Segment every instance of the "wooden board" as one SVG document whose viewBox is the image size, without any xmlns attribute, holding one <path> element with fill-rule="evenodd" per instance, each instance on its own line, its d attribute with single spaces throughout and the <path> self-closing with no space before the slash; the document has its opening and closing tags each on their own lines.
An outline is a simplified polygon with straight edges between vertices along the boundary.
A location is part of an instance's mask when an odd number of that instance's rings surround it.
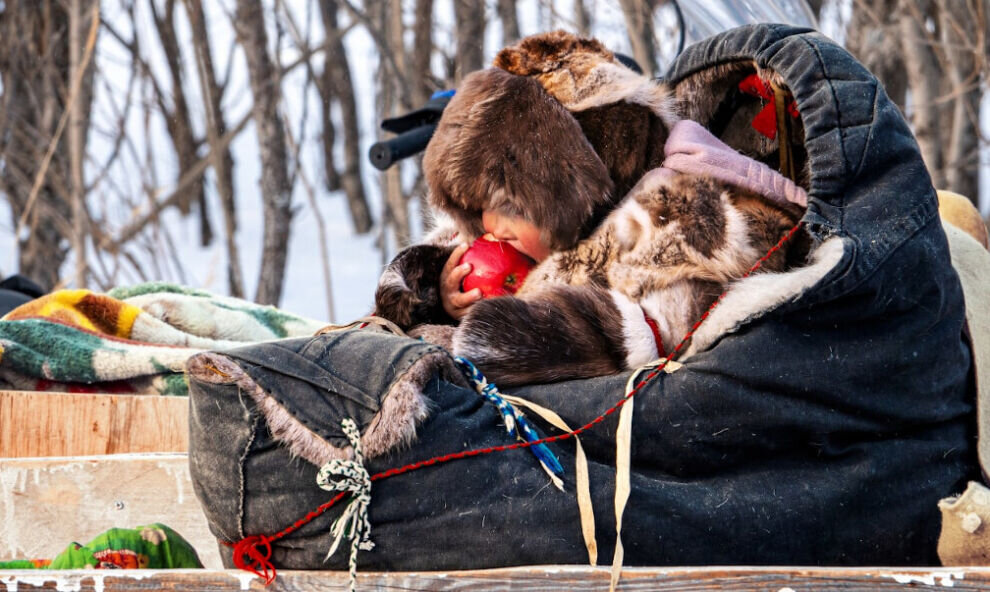
<svg viewBox="0 0 990 592">
<path fill-rule="evenodd" d="M 222 568 L 215 538 L 209 532 L 206 521 L 192 488 L 186 455 L 173 453 L 147 453 L 83 457 L 0 459 L 0 560 L 18 558 L 53 558 L 71 542 L 84 543 L 111 527 L 133 527 L 155 522 L 164 523 L 183 535 L 196 549 L 205 565 L 212 568 Z"/>
<path fill-rule="evenodd" d="M 14 391 L 0 391 L 0 458 L 110 454 L 129 452 L 184 452 L 188 450 L 188 398 L 141 395 L 82 394 Z"/>
<path fill-rule="evenodd" d="M 986 568 L 947 569 L 939 568 L 860 568 L 708 567 L 704 568 L 632 568 L 624 570 L 618 589 L 624 592 L 655 590 L 666 591 L 712 590 L 794 592 L 829 589 L 852 591 L 947 589 L 968 591 L 990 589 L 990 570 Z M 347 572 L 299 571 L 281 572 L 273 585 L 266 589 L 260 579 L 239 571 L 172 570 L 168 571 L 135 570 L 106 572 L 78 571 L 64 572 L 0 571 L 0 592 L 22 592 L 28 590 L 70 590 L 78 592 L 133 592 L 153 590 L 236 592 L 244 590 L 292 591 L 347 590 Z M 525 592 L 551 590 L 596 592 L 609 590 L 608 568 L 560 566 L 538 566 L 477 571 L 404 573 L 359 573 L 357 587 L 361 592 L 398 590 L 486 592 L 499 591 Z"/>
</svg>

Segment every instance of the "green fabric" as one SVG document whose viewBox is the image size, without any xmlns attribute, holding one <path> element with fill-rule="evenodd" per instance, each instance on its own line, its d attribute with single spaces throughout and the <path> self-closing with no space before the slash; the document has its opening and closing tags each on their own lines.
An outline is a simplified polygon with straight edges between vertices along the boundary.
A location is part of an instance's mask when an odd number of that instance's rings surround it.
<svg viewBox="0 0 990 592">
<path fill-rule="evenodd" d="M 24 374 L 60 381 L 91 382 L 99 379 L 93 361 L 93 354 L 99 349 L 113 345 L 100 337 L 73 327 L 38 319 L 0 321 L 0 342 L 3 346 L 2 365 Z M 61 352 L 68 355 L 52 355 L 52 352 Z"/>
<path fill-rule="evenodd" d="M 80 290 L 54 292 L 20 306 L 0 320 L 0 386 L 22 390 L 152 394 L 183 397 L 189 393 L 183 370 L 188 358 L 202 351 L 227 349 L 247 344 L 284 338 L 309 336 L 324 326 L 324 322 L 295 315 L 273 307 L 162 282 L 153 282 L 130 287 L 117 288 L 103 294 Z"/>
<path fill-rule="evenodd" d="M 0 569 L 78 569 L 85 568 L 108 569 L 142 569 L 199 568 L 203 567 L 194 548 L 179 534 L 160 522 L 131 529 L 112 528 L 97 536 L 85 545 L 72 542 L 48 564 L 45 560 L 14 560 L 0 563 Z"/>
<path fill-rule="evenodd" d="M 114 288 L 105 293 L 108 296 L 118 299 L 125 300 L 132 297 L 156 293 L 169 293 L 205 297 L 214 297 L 211 293 L 206 291 L 164 282 L 148 282 L 137 285 Z"/>
</svg>

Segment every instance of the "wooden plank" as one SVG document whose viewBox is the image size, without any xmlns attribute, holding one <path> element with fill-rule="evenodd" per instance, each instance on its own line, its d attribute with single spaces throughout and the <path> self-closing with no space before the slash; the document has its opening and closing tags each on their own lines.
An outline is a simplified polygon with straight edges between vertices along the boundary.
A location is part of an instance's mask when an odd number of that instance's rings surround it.
<svg viewBox="0 0 990 592">
<path fill-rule="evenodd" d="M 130 452 L 184 452 L 188 450 L 188 402 L 187 398 L 142 395 L 86 394 L 19 391 L 0 391 L 0 458 L 110 454 Z"/>
<path fill-rule="evenodd" d="M 619 590 L 626 592 L 653 590 L 664 591 L 708 591 L 712 590 L 794 592 L 829 589 L 855 591 L 940 589 L 951 588 L 965 591 L 990 589 L 990 568 L 835 568 L 775 567 L 705 567 L 701 568 L 632 568 L 624 570 Z M 281 571 L 274 584 L 267 589 L 259 578 L 237 571 L 179 570 L 164 571 L 135 570 L 105 572 L 81 571 L 53 572 L 21 571 L 0 572 L 0 592 L 22 592 L 28 590 L 71 590 L 81 592 L 131 592 L 158 590 L 237 592 L 245 590 L 299 592 L 348 589 L 347 572 L 305 571 Z M 608 569 L 570 566 L 537 566 L 530 567 L 454 572 L 431 572 L 359 573 L 357 585 L 361 592 L 407 590 L 476 592 L 564 590 L 582 592 L 608 591 Z"/>
<path fill-rule="evenodd" d="M 111 527 L 129 528 L 155 522 L 164 523 L 183 535 L 196 549 L 205 565 L 212 568 L 222 568 L 215 538 L 209 532 L 206 520 L 192 489 L 186 454 L 146 453 L 84 457 L 0 459 L 0 560 L 18 558 L 52 558 L 73 541 L 84 543 Z"/>
</svg>

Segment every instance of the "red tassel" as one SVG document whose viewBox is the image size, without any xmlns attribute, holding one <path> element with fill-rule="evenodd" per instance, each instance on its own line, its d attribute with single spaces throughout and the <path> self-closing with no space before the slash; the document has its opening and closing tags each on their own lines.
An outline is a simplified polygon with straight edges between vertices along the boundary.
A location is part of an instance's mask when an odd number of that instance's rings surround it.
<svg viewBox="0 0 990 592">
<path fill-rule="evenodd" d="M 752 119 L 752 127 L 758 132 L 771 140 L 775 138 L 777 133 L 776 110 L 772 87 L 756 74 L 751 74 L 742 80 L 738 85 L 739 91 L 757 97 L 767 102 L 759 113 Z M 799 114 L 795 101 L 791 100 L 786 107 L 788 113 L 792 118 L 797 118 Z"/>
<path fill-rule="evenodd" d="M 254 535 L 241 540 L 233 546 L 233 560 L 236 567 L 240 569 L 254 574 L 262 578 L 266 586 L 270 585 L 276 578 L 276 570 L 270 561 L 272 553 L 270 538 L 262 535 Z"/>
</svg>

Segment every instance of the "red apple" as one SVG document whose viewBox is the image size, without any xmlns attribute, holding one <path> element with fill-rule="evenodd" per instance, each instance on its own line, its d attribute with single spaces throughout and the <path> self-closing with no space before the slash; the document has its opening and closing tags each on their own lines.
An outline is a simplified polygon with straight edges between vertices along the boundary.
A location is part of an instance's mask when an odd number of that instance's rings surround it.
<svg viewBox="0 0 990 592">
<path fill-rule="evenodd" d="M 488 233 L 474 241 L 461 258 L 459 264 L 468 263 L 472 264 L 472 271 L 462 280 L 462 290 L 466 292 L 479 287 L 484 298 L 514 294 L 521 286 L 526 276 L 536 262 L 520 252 L 507 242 L 497 240 Z"/>
</svg>

